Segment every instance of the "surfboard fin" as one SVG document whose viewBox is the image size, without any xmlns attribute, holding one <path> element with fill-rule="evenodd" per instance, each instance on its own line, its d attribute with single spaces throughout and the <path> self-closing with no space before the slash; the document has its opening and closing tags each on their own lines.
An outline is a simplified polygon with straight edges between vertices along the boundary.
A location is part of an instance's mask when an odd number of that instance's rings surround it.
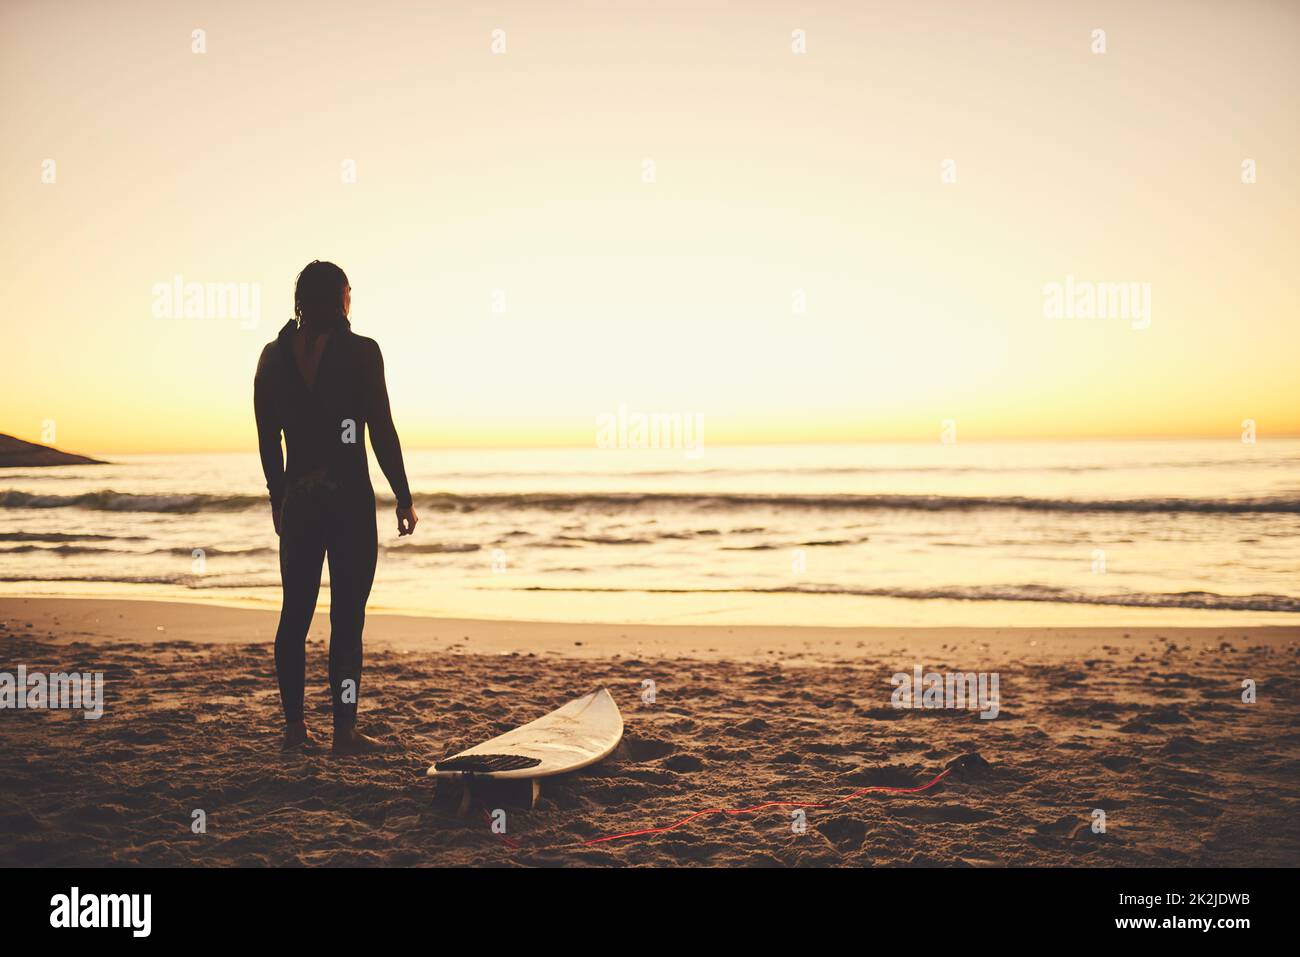
<svg viewBox="0 0 1300 957">
<path fill-rule="evenodd" d="M 541 764 L 541 759 L 524 755 L 498 754 L 475 754 L 449 757 L 436 762 L 434 766 L 437 771 L 460 771 L 470 773 L 488 773 L 527 769 Z"/>
</svg>

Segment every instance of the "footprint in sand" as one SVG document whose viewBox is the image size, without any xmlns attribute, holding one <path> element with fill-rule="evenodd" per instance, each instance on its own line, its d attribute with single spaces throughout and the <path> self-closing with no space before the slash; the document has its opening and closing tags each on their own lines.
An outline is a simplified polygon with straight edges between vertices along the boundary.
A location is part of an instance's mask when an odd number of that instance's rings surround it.
<svg viewBox="0 0 1300 957">
<path fill-rule="evenodd" d="M 671 754 L 674 750 L 674 746 L 669 742 L 652 739 L 640 738 L 632 738 L 625 736 L 620 746 L 631 760 L 638 762 L 646 762 L 656 760 Z"/>
<path fill-rule="evenodd" d="M 923 806 L 911 807 L 895 807 L 888 809 L 891 816 L 924 823 L 947 823 L 962 824 L 983 822 L 996 817 L 994 813 L 967 806 L 954 804 L 934 807 Z"/>
<path fill-rule="evenodd" d="M 1106 768 L 1113 771 L 1122 771 L 1138 763 L 1140 759 L 1131 756 L 1119 755 L 1108 755 L 1100 758 L 1099 763 Z"/>
<path fill-rule="evenodd" d="M 669 757 L 664 761 L 664 767 L 679 773 L 689 773 L 703 770 L 704 762 L 698 757 L 687 754 L 677 754 Z"/>
</svg>

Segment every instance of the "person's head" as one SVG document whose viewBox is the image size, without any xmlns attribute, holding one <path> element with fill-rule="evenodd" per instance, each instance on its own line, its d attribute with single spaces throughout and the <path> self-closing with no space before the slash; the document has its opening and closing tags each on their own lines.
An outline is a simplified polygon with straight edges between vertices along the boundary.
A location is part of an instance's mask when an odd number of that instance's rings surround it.
<svg viewBox="0 0 1300 957">
<path fill-rule="evenodd" d="M 333 263 L 316 260 L 308 264 L 297 276 L 294 298 L 294 315 L 300 326 L 324 328 L 347 317 L 350 311 L 350 286 L 346 275 L 343 270 Z"/>
</svg>

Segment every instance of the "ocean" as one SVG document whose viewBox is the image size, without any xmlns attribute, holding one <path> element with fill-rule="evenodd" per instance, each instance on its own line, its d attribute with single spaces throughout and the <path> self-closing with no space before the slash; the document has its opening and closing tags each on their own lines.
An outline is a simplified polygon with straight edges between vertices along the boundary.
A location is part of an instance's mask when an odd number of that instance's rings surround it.
<svg viewBox="0 0 1300 957">
<path fill-rule="evenodd" d="M 1300 440 L 1103 441 L 705 447 L 701 454 L 659 450 L 577 449 L 409 451 L 406 462 L 420 522 L 413 538 L 397 539 L 390 492 L 372 461 L 379 502 L 381 558 L 369 609 L 422 615 L 559 621 L 860 626 L 963 625 L 1248 625 L 1300 623 Z M 279 606 L 277 545 L 255 449 L 243 454 L 111 455 L 112 465 L 0 471 L 0 594 L 162 598 Z"/>
</svg>

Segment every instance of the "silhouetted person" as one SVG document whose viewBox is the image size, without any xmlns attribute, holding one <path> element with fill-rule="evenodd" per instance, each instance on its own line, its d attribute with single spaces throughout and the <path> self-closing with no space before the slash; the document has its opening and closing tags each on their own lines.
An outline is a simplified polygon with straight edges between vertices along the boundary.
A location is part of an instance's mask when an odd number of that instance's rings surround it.
<svg viewBox="0 0 1300 957">
<path fill-rule="evenodd" d="M 254 398 L 260 453 L 279 541 L 283 602 L 275 645 L 276 668 L 286 725 L 284 747 L 293 749 L 311 742 L 304 723 L 305 645 L 319 590 L 323 561 L 328 555 L 331 593 L 329 675 L 333 698 L 334 752 L 352 754 L 373 750 L 380 744 L 355 730 L 362 664 L 362 629 L 377 558 L 376 510 L 363 438 L 367 425 L 377 460 L 396 497 L 399 536 L 412 533 L 417 522 L 388 400 L 381 352 L 375 341 L 352 333 L 349 320 L 351 289 L 344 271 L 330 262 L 312 261 L 297 276 L 294 317 L 262 351 L 255 377 Z M 280 455 L 283 431 L 287 462 Z"/>
</svg>

